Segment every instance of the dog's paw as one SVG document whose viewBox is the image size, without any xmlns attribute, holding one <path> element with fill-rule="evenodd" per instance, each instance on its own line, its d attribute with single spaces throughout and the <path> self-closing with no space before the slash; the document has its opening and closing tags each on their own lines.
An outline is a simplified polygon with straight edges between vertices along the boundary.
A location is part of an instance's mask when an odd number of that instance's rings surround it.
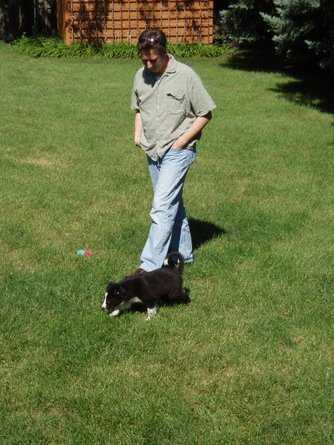
<svg viewBox="0 0 334 445">
<path fill-rule="evenodd" d="M 157 308 L 156 306 L 152 308 L 147 308 L 147 316 L 146 321 L 148 321 L 152 319 L 157 313 Z"/>
<path fill-rule="evenodd" d="M 119 315 L 120 314 L 120 310 L 116 309 L 118 310 L 114 310 L 113 312 L 109 313 L 110 318 L 111 317 L 115 317 Z"/>
</svg>

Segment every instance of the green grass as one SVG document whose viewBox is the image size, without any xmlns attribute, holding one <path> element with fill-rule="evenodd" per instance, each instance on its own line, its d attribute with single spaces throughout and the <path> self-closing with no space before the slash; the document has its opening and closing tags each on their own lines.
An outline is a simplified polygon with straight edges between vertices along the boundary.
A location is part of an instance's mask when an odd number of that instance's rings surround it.
<svg viewBox="0 0 334 445">
<path fill-rule="evenodd" d="M 112 320 L 100 311 L 100 302 L 108 279 L 118 279 L 135 268 L 150 224 L 148 214 L 152 197 L 144 156 L 132 143 L 133 116 L 129 108 L 129 94 L 138 61 L 94 59 L 81 60 L 35 59 L 22 56 L 1 43 L 0 48 L 1 105 L 0 110 L 1 251 L 0 392 L 1 444 L 214 444 L 323 445 L 333 443 L 333 197 L 333 116 L 316 107 L 301 105 L 300 95 L 283 94 L 296 79 L 285 74 L 234 69 L 226 59 L 190 60 L 218 105 L 198 150 L 198 158 L 187 179 L 184 199 L 195 230 L 196 262 L 185 270 L 185 285 L 190 288 L 193 300 L 189 306 L 163 307 L 154 321 L 145 323 L 143 313 L 130 313 Z M 75 257 L 75 250 L 87 246 L 94 252 L 91 258 Z"/>
</svg>

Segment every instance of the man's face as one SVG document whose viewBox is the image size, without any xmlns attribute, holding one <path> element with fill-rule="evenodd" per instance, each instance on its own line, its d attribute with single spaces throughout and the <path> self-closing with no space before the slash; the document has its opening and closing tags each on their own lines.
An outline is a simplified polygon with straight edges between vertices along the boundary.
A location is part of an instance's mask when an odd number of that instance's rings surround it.
<svg viewBox="0 0 334 445">
<path fill-rule="evenodd" d="M 154 74 L 159 75 L 161 75 L 165 70 L 168 63 L 168 58 L 167 54 L 160 55 L 160 54 L 153 49 L 149 49 L 151 50 L 143 51 L 140 55 L 140 57 L 146 69 L 147 69 Z"/>
</svg>

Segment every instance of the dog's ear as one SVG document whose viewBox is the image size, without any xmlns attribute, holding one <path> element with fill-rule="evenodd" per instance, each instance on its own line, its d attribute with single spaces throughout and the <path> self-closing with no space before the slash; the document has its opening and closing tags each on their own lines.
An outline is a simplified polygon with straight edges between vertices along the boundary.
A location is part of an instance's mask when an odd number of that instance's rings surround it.
<svg viewBox="0 0 334 445">
<path fill-rule="evenodd" d="M 121 286 L 119 288 L 120 296 L 125 297 L 127 295 L 127 291 L 126 291 L 125 287 Z"/>
<path fill-rule="evenodd" d="M 107 286 L 107 290 L 114 286 L 114 282 L 111 280 L 110 279 Z"/>
<path fill-rule="evenodd" d="M 123 298 L 125 291 L 119 283 L 111 283 L 109 287 L 109 291 L 111 292 L 113 296 Z"/>
</svg>

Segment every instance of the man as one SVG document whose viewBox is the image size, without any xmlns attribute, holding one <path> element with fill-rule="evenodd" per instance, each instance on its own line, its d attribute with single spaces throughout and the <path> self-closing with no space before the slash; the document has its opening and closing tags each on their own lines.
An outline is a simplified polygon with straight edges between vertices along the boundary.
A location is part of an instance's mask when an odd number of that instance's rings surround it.
<svg viewBox="0 0 334 445">
<path fill-rule="evenodd" d="M 201 80 L 190 67 L 176 61 L 166 50 L 167 42 L 165 34 L 159 28 L 143 31 L 138 40 L 138 53 L 144 65 L 135 75 L 131 101 L 131 108 L 136 112 L 135 119 L 134 142 L 143 149 L 147 156 L 149 171 L 153 185 L 154 195 L 151 213 L 151 225 L 148 237 L 140 258 L 140 266 L 136 273 L 153 270 L 161 267 L 169 251 L 179 251 L 183 256 L 186 263 L 193 262 L 191 234 L 182 199 L 182 193 L 186 175 L 196 155 L 196 141 L 200 138 L 202 130 L 212 117 L 211 111 L 215 108 L 215 104 L 203 86 Z"/>
</svg>

